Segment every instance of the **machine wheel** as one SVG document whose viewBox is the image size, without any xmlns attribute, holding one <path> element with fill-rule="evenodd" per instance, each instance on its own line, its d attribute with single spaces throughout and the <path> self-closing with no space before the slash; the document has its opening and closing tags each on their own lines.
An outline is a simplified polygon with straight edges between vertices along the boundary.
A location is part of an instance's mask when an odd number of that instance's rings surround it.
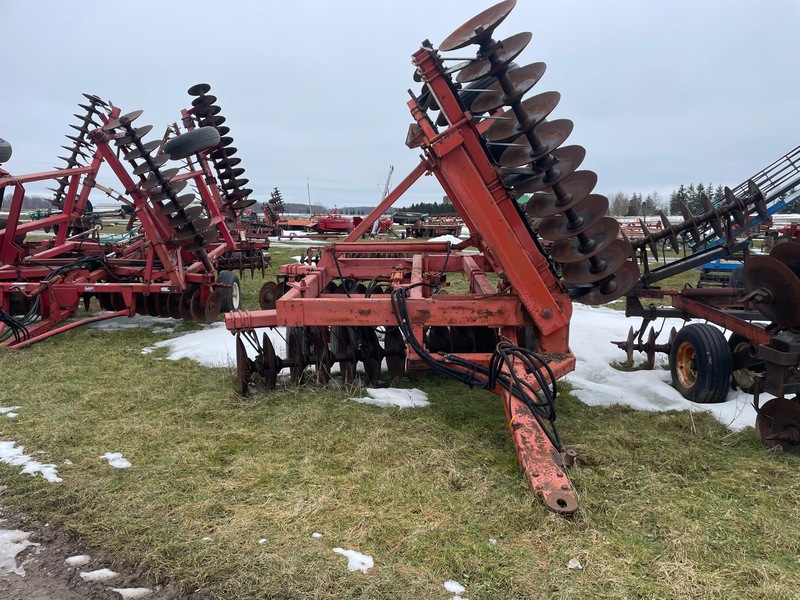
<svg viewBox="0 0 800 600">
<path fill-rule="evenodd" d="M 199 152 L 203 151 L 218 145 L 220 141 L 220 136 L 218 131 L 215 127 L 209 126 L 205 126 L 185 133 L 169 140 L 164 145 L 163 152 L 168 153 L 172 160 L 181 160 Z"/>
<path fill-rule="evenodd" d="M 726 340 L 721 331 L 709 324 L 692 324 L 682 328 L 676 335 L 670 354 L 669 360 L 673 386 L 687 399 L 699 403 L 718 403 L 724 401 L 728 393 L 732 371 L 732 356 Z"/>
<path fill-rule="evenodd" d="M 732 389 L 741 389 L 744 393 L 752 394 L 755 387 L 755 381 L 758 374 L 765 372 L 763 363 L 752 368 L 746 367 L 732 371 L 731 386 Z M 750 346 L 749 340 L 740 334 L 732 333 L 729 338 L 728 343 L 732 356 L 738 352 L 747 351 Z"/>
<path fill-rule="evenodd" d="M 225 313 L 227 312 L 240 310 L 242 305 L 242 299 L 240 279 L 236 273 L 227 270 L 219 272 L 217 278 L 217 282 L 230 287 L 218 288 L 218 290 L 222 296 L 221 312 Z"/>
<path fill-rule="evenodd" d="M 5 163 L 11 158 L 12 154 L 12 147 L 10 143 L 4 139 L 0 138 L 0 163 Z"/>
</svg>

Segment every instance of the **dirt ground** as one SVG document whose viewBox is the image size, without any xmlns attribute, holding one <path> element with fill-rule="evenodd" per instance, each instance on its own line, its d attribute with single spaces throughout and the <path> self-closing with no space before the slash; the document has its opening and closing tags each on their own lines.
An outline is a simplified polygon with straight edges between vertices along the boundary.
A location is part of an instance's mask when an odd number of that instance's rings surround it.
<svg viewBox="0 0 800 600">
<path fill-rule="evenodd" d="M 30 533 L 28 540 L 33 543 L 16 555 L 16 566 L 24 568 L 25 576 L 0 570 L 0 597 L 4 600 L 111 600 L 143 598 L 150 600 L 215 600 L 216 596 L 206 591 L 183 591 L 178 581 L 167 580 L 155 585 L 145 577 L 145 566 L 125 564 L 113 560 L 100 550 L 88 548 L 64 533 L 22 514 L 16 514 L 0 505 L 0 530 L 17 530 Z M 119 575 L 104 581 L 85 581 L 80 574 L 95 571 L 108 568 Z M 65 563 L 66 558 L 87 555 L 92 559 L 83 566 L 70 566 Z M 122 593 L 113 591 L 111 587 L 126 590 Z"/>
</svg>

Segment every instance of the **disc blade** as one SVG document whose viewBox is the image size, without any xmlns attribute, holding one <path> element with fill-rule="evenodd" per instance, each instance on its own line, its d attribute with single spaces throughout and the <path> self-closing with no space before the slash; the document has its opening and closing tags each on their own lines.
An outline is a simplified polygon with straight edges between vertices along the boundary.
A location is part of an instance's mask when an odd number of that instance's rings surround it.
<svg viewBox="0 0 800 600">
<path fill-rule="evenodd" d="M 161 187 L 156 188 L 150 195 L 151 201 L 159 201 L 167 199 L 169 196 L 169 190 L 174 194 L 176 194 L 183 190 L 188 184 L 187 179 L 174 182 L 169 182 L 164 188 L 166 189 L 161 189 Z"/>
<path fill-rule="evenodd" d="M 800 445 L 797 441 L 800 430 L 800 407 L 796 399 L 784 398 L 772 398 L 761 407 L 756 418 L 755 429 L 760 440 L 771 447 L 779 447 L 785 452 L 789 452 L 796 455 L 800 453 Z"/>
<path fill-rule="evenodd" d="M 211 88 L 210 84 L 204 83 L 200 83 L 194 85 L 188 89 L 187 93 L 192 96 L 201 96 L 207 93 Z"/>
<path fill-rule="evenodd" d="M 570 210 L 570 215 L 562 214 L 544 218 L 536 230 L 543 239 L 554 241 L 562 240 L 582 233 L 597 223 L 608 211 L 609 203 L 607 197 L 597 194 L 592 194 Z"/>
<path fill-rule="evenodd" d="M 178 212 L 168 220 L 168 225 L 173 228 L 177 228 L 192 222 L 202 214 L 204 210 L 203 206 L 198 205 L 187 208 L 181 212 Z"/>
<path fill-rule="evenodd" d="M 134 148 L 130 151 L 124 155 L 124 159 L 129 161 L 134 159 L 141 158 L 145 153 L 149 153 L 156 149 L 160 146 L 161 142 L 160 140 L 153 140 L 142 144 L 142 150 L 138 147 Z"/>
<path fill-rule="evenodd" d="M 576 298 L 576 301 L 584 304 L 595 305 L 611 302 L 621 297 L 631 290 L 639 280 L 640 272 L 639 268 L 635 262 L 631 261 L 626 261 L 622 267 L 615 272 L 611 278 L 588 294 Z"/>
<path fill-rule="evenodd" d="M 552 121 L 545 122 L 538 125 L 533 132 L 540 143 L 539 147 L 533 148 L 528 140 L 523 135 L 515 141 L 513 146 L 509 146 L 502 154 L 498 163 L 504 167 L 517 167 L 539 159 L 552 152 L 562 144 L 572 132 L 573 122 L 568 119 L 560 119 Z"/>
<path fill-rule="evenodd" d="M 788 267 L 796 276 L 800 277 L 800 243 L 792 242 L 785 242 L 777 245 L 770 251 L 769 256 L 779 261 Z"/>
<path fill-rule="evenodd" d="M 460 83 L 466 83 L 478 80 L 487 76 L 496 75 L 505 70 L 508 65 L 521 53 L 532 39 L 532 34 L 528 32 L 522 32 L 500 41 L 500 46 L 491 58 L 487 57 L 472 62 L 468 65 L 459 70 L 456 80 Z"/>
<path fill-rule="evenodd" d="M 225 159 L 234 155 L 239 150 L 235 147 L 231 147 L 221 148 L 213 151 L 210 155 L 211 159 L 216 161 L 217 160 Z"/>
<path fill-rule="evenodd" d="M 192 106 L 209 105 L 214 103 L 217 101 L 217 97 L 213 95 L 204 95 L 196 98 L 191 102 Z M 210 90 L 210 85 L 208 89 Z"/>
<path fill-rule="evenodd" d="M 102 128 L 105 131 L 111 131 L 116 128 L 120 127 L 122 124 L 129 123 L 133 121 L 143 114 L 143 110 L 137 110 L 118 117 L 107 122 Z"/>
<path fill-rule="evenodd" d="M 605 217 L 579 237 L 585 238 L 582 242 L 578 236 L 558 241 L 553 244 L 550 254 L 553 259 L 561 263 L 571 263 L 593 256 L 612 243 L 617 237 L 619 233 L 619 224 L 614 218 Z"/>
<path fill-rule="evenodd" d="M 502 141 L 513 137 L 532 129 L 548 116 L 557 105 L 561 97 L 560 93 L 553 91 L 549 91 L 528 98 L 522 102 L 521 108 L 529 117 L 521 124 L 517 118 L 513 109 L 509 109 L 494 121 L 484 134 L 485 139 L 492 141 Z"/>
<path fill-rule="evenodd" d="M 578 284 L 588 284 L 603 280 L 616 272 L 631 256 L 631 248 L 621 240 L 617 239 L 592 258 L 563 265 L 562 270 L 562 277 L 567 283 Z"/>
<path fill-rule="evenodd" d="M 462 25 L 452 33 L 440 44 L 439 49 L 446 52 L 460 48 L 475 43 L 480 43 L 490 38 L 493 31 L 508 15 L 516 4 L 516 0 L 505 0 L 483 11 Z"/>
<path fill-rule="evenodd" d="M 546 69 L 546 64 L 542 62 L 536 62 L 513 70 L 509 69 L 506 75 L 511 84 L 509 92 L 505 93 L 499 80 L 487 87 L 485 91 L 480 93 L 476 99 L 471 103 L 470 111 L 477 114 L 490 111 L 504 105 L 510 105 L 519 100 L 540 80 Z"/>
<path fill-rule="evenodd" d="M 578 204 L 590 194 L 597 182 L 597 175 L 592 171 L 577 171 L 561 182 L 560 186 L 562 192 L 560 196 L 555 193 L 534 193 L 526 205 L 526 213 L 529 217 L 544 218 L 564 211 Z"/>
<path fill-rule="evenodd" d="M 745 261 L 742 273 L 743 283 L 748 294 L 761 290 L 766 295 L 762 300 L 755 299 L 756 308 L 767 318 L 785 327 L 792 328 L 800 327 L 800 278 L 787 266 L 772 256 L 751 256 Z"/>
<path fill-rule="evenodd" d="M 195 237 L 191 242 L 184 246 L 184 249 L 191 252 L 195 252 L 219 240 L 219 231 L 216 229 L 210 229 L 198 237 Z"/>
<path fill-rule="evenodd" d="M 512 187 L 519 193 L 531 193 L 540 192 L 552 187 L 570 177 L 583 162 L 586 152 L 582 146 L 572 145 L 559 148 L 550 153 L 551 158 L 558 160 L 553 163 L 549 157 L 545 157 L 532 165 L 531 171 L 539 171 L 539 173 L 523 179 L 513 173 L 506 174 L 503 178 L 506 185 Z"/>
<path fill-rule="evenodd" d="M 172 214 L 187 207 L 193 202 L 195 198 L 194 194 L 189 193 L 181 196 L 177 196 L 174 200 L 155 205 L 160 214 Z"/>
</svg>

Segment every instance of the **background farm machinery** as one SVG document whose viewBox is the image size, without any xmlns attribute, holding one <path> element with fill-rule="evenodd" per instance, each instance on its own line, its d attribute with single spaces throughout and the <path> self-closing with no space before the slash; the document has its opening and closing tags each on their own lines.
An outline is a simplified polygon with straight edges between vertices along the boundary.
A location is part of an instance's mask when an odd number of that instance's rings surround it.
<svg viewBox="0 0 800 600">
<path fill-rule="evenodd" d="M 318 382 L 327 382 L 336 363 L 346 384 L 352 382 L 360 363 L 370 384 L 378 383 L 384 359 L 391 379 L 421 368 L 496 392 L 501 397 L 521 464 L 530 485 L 554 512 L 573 513 L 579 505 L 563 469 L 572 457 L 562 446 L 555 427 L 556 380 L 574 368 L 574 357 L 568 346 L 573 297 L 588 303 L 603 303 L 623 296 L 640 276 L 629 244 L 617 239 L 619 224 L 605 215 L 609 200 L 591 192 L 598 178 L 593 172 L 577 170 L 586 153 L 581 146 L 561 146 L 573 128 L 568 119 L 546 120 L 559 101 L 558 93 L 548 92 L 522 99 L 546 71 L 543 62 L 519 66 L 513 62 L 531 40 L 531 33 L 520 33 L 498 42 L 491 36 L 516 3 L 510 0 L 487 9 L 450 35 L 436 50 L 427 40 L 411 59 L 422 92 L 410 94 L 409 107 L 413 120 L 405 143 L 422 151 L 421 163 L 341 242 L 318 248 L 317 260 L 281 267 L 280 281 L 266 283 L 261 294 L 261 311 L 231 312 L 226 317 L 227 327 L 237 334 L 237 371 L 242 394 L 253 382 L 272 389 L 281 370 L 288 368 L 292 381 L 302 380 L 306 367 L 313 364 Z M 435 176 L 470 231 L 470 238 L 459 244 L 408 241 L 362 242 L 357 241 L 423 173 Z M 550 254 L 546 254 L 515 198 L 523 192 L 536 195 L 536 214 L 544 220 L 539 234 L 553 242 Z M 268 334 L 258 334 L 256 328 L 286 327 L 287 357 L 278 357 Z M 478 54 L 467 61 L 442 55 L 474 44 Z M 466 281 L 464 293 L 447 293 L 448 277 Z M 245 344 L 251 345 L 256 357 L 249 356 Z"/>
<path fill-rule="evenodd" d="M 214 96 L 207 95 L 207 83 L 191 87 L 192 107 L 181 112 L 186 133 L 180 135 L 176 125 L 161 139 L 144 141 L 153 126 L 136 123 L 143 111 L 121 114 L 120 109 L 94 95 L 87 95 L 67 147 L 66 166 L 52 171 L 16 176 L 0 168 L 0 209 L 7 209 L 7 217 L 0 222 L 0 342 L 18 348 L 89 322 L 137 313 L 205 322 L 215 320 L 220 311 L 240 308 L 239 277 L 229 269 L 265 269 L 264 242 L 233 235 L 232 225 L 239 213 L 253 203 L 233 148 Z M 125 191 L 124 201 L 130 208 L 129 235 L 115 239 L 98 236 L 98 228 L 86 224 L 89 195 L 95 187 L 109 190 L 95 181 L 104 164 L 112 170 Z M 53 209 L 43 218 L 27 222 L 20 220 L 26 185 L 42 181 L 54 181 Z M 93 296 L 106 312 L 74 320 L 82 300 L 87 311 Z M 166 167 L 169 160 L 183 162 L 176 167 Z M 11 155 L 9 146 L 3 158 L 6 162 Z M 193 193 L 182 193 L 188 186 Z"/>
<path fill-rule="evenodd" d="M 753 394 L 757 413 L 756 432 L 764 442 L 800 454 L 800 405 L 797 400 L 800 384 L 800 243 L 789 240 L 767 247 L 768 255 L 750 250 L 750 232 L 758 231 L 774 214 L 800 200 L 800 146 L 733 189 L 725 188 L 725 200 L 715 205 L 702 195 L 704 211 L 696 215 L 682 204 L 683 222 L 673 224 L 662 214 L 663 228 L 655 233 L 642 223 L 643 237 L 632 244 L 644 271 L 639 282 L 626 297 L 626 315 L 644 318 L 639 331 L 630 330 L 625 341 L 616 342 L 632 362 L 634 350 L 646 353 L 646 365 L 652 369 L 656 352 L 668 353 L 673 386 L 686 398 L 699 403 L 723 402 L 732 386 Z M 668 342 L 659 344 L 654 327 L 646 335 L 647 325 L 662 317 L 703 320 L 670 332 Z M 696 268 L 703 270 L 699 286 L 667 291 L 656 284 L 669 277 Z M 659 261 L 667 245 L 684 257 L 651 269 L 649 265 L 648 251 Z M 643 305 L 643 299 L 669 298 L 671 306 Z M 763 391 L 776 397 L 761 405 L 758 397 Z M 727 341 L 720 328 L 730 331 Z"/>
</svg>

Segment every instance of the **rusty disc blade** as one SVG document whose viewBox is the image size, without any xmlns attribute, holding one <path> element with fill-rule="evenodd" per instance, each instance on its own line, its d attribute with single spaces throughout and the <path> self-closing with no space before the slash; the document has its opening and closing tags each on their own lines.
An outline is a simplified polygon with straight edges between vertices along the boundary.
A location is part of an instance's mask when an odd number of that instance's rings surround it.
<svg viewBox="0 0 800 600">
<path fill-rule="evenodd" d="M 498 162 L 503 167 L 517 167 L 539 159 L 552 152 L 562 144 L 572 132 L 573 122 L 568 119 L 559 119 L 554 121 L 544 122 L 535 127 L 533 133 L 540 142 L 540 146 L 534 149 L 526 137 L 522 136 L 515 141 L 513 146 L 509 146 L 502 154 Z"/>
<path fill-rule="evenodd" d="M 207 93 L 211 88 L 210 84 L 204 83 L 200 83 L 194 85 L 187 90 L 187 93 L 192 96 L 201 96 Z"/>
<path fill-rule="evenodd" d="M 181 293 L 179 305 L 181 318 L 187 321 L 193 320 L 190 308 L 191 306 L 191 299 L 197 288 L 195 285 L 190 285 Z"/>
<path fill-rule="evenodd" d="M 102 128 L 103 131 L 111 131 L 125 124 L 133 121 L 143 114 L 143 110 L 137 110 L 120 116 L 107 122 Z"/>
<path fill-rule="evenodd" d="M 209 155 L 213 161 L 225 159 L 234 155 L 238 150 L 236 147 L 232 147 L 220 148 L 215 150 Z"/>
<path fill-rule="evenodd" d="M 559 92 L 549 91 L 528 98 L 522 102 L 521 107 L 528 117 L 524 122 L 520 123 L 512 109 L 507 110 L 494 121 L 484 134 L 485 139 L 492 141 L 500 141 L 512 138 L 532 129 L 547 117 L 557 105 L 561 96 Z"/>
<path fill-rule="evenodd" d="M 191 102 L 192 106 L 210 105 L 217 101 L 217 97 L 213 95 L 204 95 L 196 98 Z"/>
<path fill-rule="evenodd" d="M 604 196 L 597 194 L 592 194 L 570 210 L 570 215 L 562 214 L 544 218 L 537 228 L 539 234 L 543 239 L 554 241 L 565 239 L 586 231 L 604 217 L 609 207 L 608 199 Z"/>
<path fill-rule="evenodd" d="M 562 276 L 566 282 L 574 284 L 588 284 L 603 280 L 616 272 L 630 257 L 630 248 L 621 240 L 617 239 L 591 259 L 565 264 L 562 268 Z"/>
<path fill-rule="evenodd" d="M 575 172 L 560 183 L 561 194 L 551 193 L 536 193 L 532 195 L 526 206 L 526 214 L 530 217 L 543 218 L 560 213 L 578 204 L 590 194 L 597 182 L 597 175 L 592 171 L 585 170 Z"/>
<path fill-rule="evenodd" d="M 156 297 L 156 301 L 158 316 L 162 318 L 170 318 L 169 294 L 159 293 L 153 295 Z"/>
<path fill-rule="evenodd" d="M 196 237 L 188 244 L 184 247 L 186 251 L 195 252 L 219 240 L 219 231 L 215 228 L 205 232 L 200 236 Z"/>
<path fill-rule="evenodd" d="M 199 288 L 192 294 L 189 307 L 193 321 L 200 323 L 205 323 L 205 312 L 203 307 L 201 291 L 203 291 Z"/>
<path fill-rule="evenodd" d="M 267 389 L 274 389 L 276 386 L 278 373 L 281 368 L 278 364 L 278 360 L 272 342 L 265 331 L 262 336 L 262 350 L 260 358 L 260 368 L 259 372 L 263 379 Z"/>
<path fill-rule="evenodd" d="M 488 76 L 495 75 L 503 71 L 525 48 L 532 39 L 532 34 L 528 32 L 522 32 L 500 41 L 500 46 L 492 56 L 476 60 L 460 69 L 456 78 L 459 83 L 466 83 L 475 81 Z"/>
<path fill-rule="evenodd" d="M 439 50 L 446 52 L 472 44 L 479 44 L 489 39 L 494 30 L 508 15 L 516 4 L 516 0 L 505 0 L 483 11 L 463 24 L 446 38 L 439 46 Z"/>
<path fill-rule="evenodd" d="M 800 278 L 792 272 L 790 268 L 775 258 L 768 256 L 751 256 L 745 261 L 742 273 L 742 278 L 746 292 L 750 294 L 758 290 L 766 291 L 766 297 L 761 301 L 756 301 L 756 308 L 768 319 L 785 327 L 792 328 L 800 327 Z"/>
<path fill-rule="evenodd" d="M 147 189 L 151 189 L 161 185 L 161 181 L 167 182 L 179 172 L 181 168 L 173 168 L 162 171 L 157 171 L 151 172 L 142 184 L 142 188 Z M 160 174 L 160 180 L 158 179 Z"/>
<path fill-rule="evenodd" d="M 166 199 L 170 196 L 170 192 L 175 195 L 184 189 L 188 184 L 188 180 L 179 180 L 181 181 L 171 182 L 164 186 L 164 189 L 158 188 L 158 191 L 154 191 L 150 195 L 150 199 L 157 202 Z"/>
<path fill-rule="evenodd" d="M 250 179 L 244 178 L 240 179 L 236 179 L 227 181 L 222 184 L 222 188 L 226 190 L 232 190 L 238 188 L 240 188 L 248 183 Z"/>
<path fill-rule="evenodd" d="M 134 148 L 130 151 L 124 155 L 124 159 L 129 161 L 135 159 L 140 158 L 146 153 L 148 154 L 159 147 L 162 141 L 158 140 L 153 140 L 143 144 L 141 149 L 138 147 Z"/>
<path fill-rule="evenodd" d="M 613 242 L 619 234 L 619 224 L 614 218 L 605 217 L 592 227 L 578 236 L 555 242 L 550 250 L 551 257 L 559 263 L 572 263 L 595 255 Z M 578 237 L 586 238 L 582 241 Z"/>
<path fill-rule="evenodd" d="M 506 185 L 512 187 L 519 193 L 531 193 L 540 192 L 552 187 L 570 177 L 583 162 L 586 152 L 582 146 L 572 145 L 559 148 L 532 165 L 531 171 L 539 173 L 529 177 L 520 178 L 520 174 L 512 172 L 505 174 L 503 178 Z"/>
<path fill-rule="evenodd" d="M 259 305 L 262 310 L 271 310 L 275 308 L 275 303 L 278 297 L 277 295 L 278 285 L 276 281 L 267 281 L 262 286 L 259 293 Z"/>
<path fill-rule="evenodd" d="M 775 246 L 769 254 L 769 257 L 776 259 L 788 267 L 796 276 L 800 277 L 800 243 L 794 242 L 784 242 Z"/>
<path fill-rule="evenodd" d="M 235 211 L 243 210 L 255 204 L 257 200 L 253 199 L 243 199 L 232 202 L 229 206 L 232 210 L 237 210 Z"/>
<path fill-rule="evenodd" d="M 769 446 L 775 447 L 779 446 L 786 452 L 794 454 L 800 454 L 800 442 L 796 441 L 800 438 L 800 407 L 796 399 L 784 398 L 772 398 L 760 407 L 756 420 L 755 427 L 759 439 Z"/>
<path fill-rule="evenodd" d="M 172 214 L 187 207 L 193 202 L 195 198 L 194 194 L 187 194 L 177 197 L 174 200 L 155 205 L 160 214 Z"/>
<path fill-rule="evenodd" d="M 604 282 L 590 293 L 576 298 L 576 301 L 584 304 L 593 305 L 602 304 L 616 300 L 624 295 L 634 287 L 639 280 L 640 272 L 638 265 L 633 261 L 626 261 L 613 275 L 609 280 Z"/>
<path fill-rule="evenodd" d="M 204 206 L 198 205 L 187 208 L 181 212 L 178 212 L 168 220 L 168 225 L 174 229 L 180 227 L 189 223 L 200 217 L 204 210 Z"/>
<path fill-rule="evenodd" d="M 241 175 L 245 172 L 245 168 L 230 168 L 232 169 L 227 169 L 219 172 L 218 175 L 220 179 L 232 179 L 237 177 Z"/>
<path fill-rule="evenodd" d="M 167 296 L 169 297 L 168 306 L 169 317 L 176 319 L 182 319 L 180 304 L 181 294 L 177 293 L 172 293 Z"/>
<path fill-rule="evenodd" d="M 203 307 L 205 322 L 208 323 L 214 322 L 218 317 L 221 311 L 222 303 L 223 299 L 222 294 L 219 290 L 215 289 L 208 297 Z"/>
<path fill-rule="evenodd" d="M 153 125 L 146 125 L 136 129 L 131 133 L 127 135 L 122 137 L 116 138 L 115 142 L 117 146 L 121 146 L 131 144 L 134 140 L 142 138 L 153 129 Z"/>
<path fill-rule="evenodd" d="M 488 86 L 485 91 L 480 93 L 476 99 L 471 103 L 470 111 L 477 114 L 490 111 L 505 105 L 511 105 L 519 100 L 541 79 L 546 69 L 546 64 L 542 62 L 536 62 L 514 69 L 509 69 L 506 75 L 511 84 L 508 93 L 504 92 L 501 82 L 498 80 Z"/>
<path fill-rule="evenodd" d="M 235 343 L 236 347 L 237 371 L 237 390 L 242 396 L 246 395 L 248 390 L 250 377 L 252 373 L 252 363 L 248 356 L 243 342 L 241 338 L 241 334 L 237 334 Z"/>
<path fill-rule="evenodd" d="M 401 380 L 405 373 L 406 346 L 401 332 L 398 327 L 391 327 L 386 330 L 384 337 L 384 347 L 385 359 L 390 378 L 393 380 Z"/>
</svg>

